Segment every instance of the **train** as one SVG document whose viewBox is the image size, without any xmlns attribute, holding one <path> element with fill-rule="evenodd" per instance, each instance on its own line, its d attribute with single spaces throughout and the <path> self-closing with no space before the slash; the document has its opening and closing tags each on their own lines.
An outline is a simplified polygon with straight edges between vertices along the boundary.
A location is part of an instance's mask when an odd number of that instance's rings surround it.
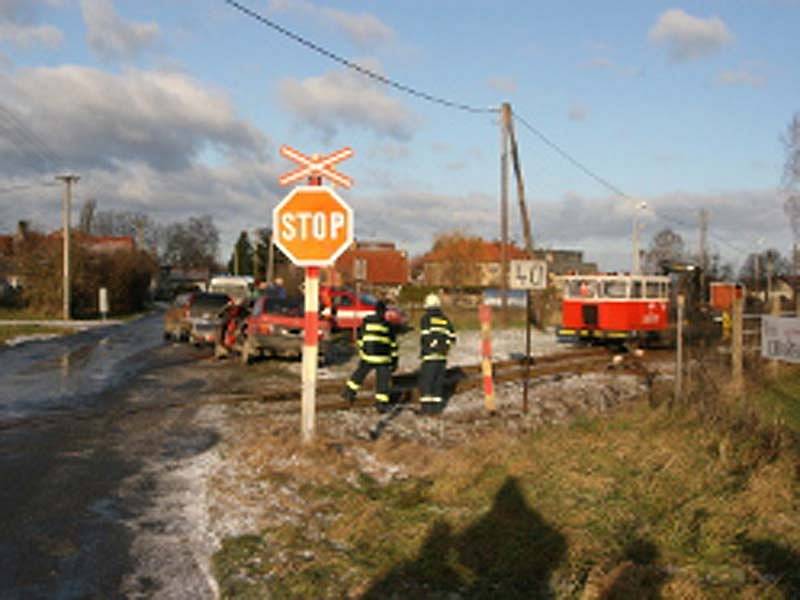
<svg viewBox="0 0 800 600">
<path fill-rule="evenodd" d="M 563 295 L 561 311 L 561 323 L 556 330 L 557 340 L 568 343 L 598 343 L 618 345 L 658 345 L 669 341 L 671 333 L 671 277 L 664 275 L 611 274 L 569 275 L 560 278 L 563 284 Z"/>
</svg>

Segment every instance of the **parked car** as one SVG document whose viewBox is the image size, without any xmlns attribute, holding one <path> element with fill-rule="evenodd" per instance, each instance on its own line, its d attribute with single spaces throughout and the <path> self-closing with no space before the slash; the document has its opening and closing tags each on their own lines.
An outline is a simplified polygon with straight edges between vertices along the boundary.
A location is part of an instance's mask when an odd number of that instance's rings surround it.
<svg viewBox="0 0 800 600">
<path fill-rule="evenodd" d="M 339 329 L 354 329 L 360 326 L 365 316 L 374 313 L 378 299 L 373 295 L 366 293 L 356 294 L 356 292 L 348 288 L 336 288 L 322 285 L 320 293 L 320 301 L 323 316 L 333 319 L 335 327 Z M 408 315 L 397 306 L 389 305 L 386 312 L 386 318 L 388 322 L 393 324 L 400 332 L 408 330 Z"/>
<path fill-rule="evenodd" d="M 191 328 L 189 317 L 189 305 L 194 292 L 188 292 L 177 295 L 170 306 L 166 311 L 164 317 L 164 339 L 168 340 L 183 341 L 188 341 Z"/>
<path fill-rule="evenodd" d="M 250 363 L 253 358 L 263 355 L 280 356 L 301 356 L 304 342 L 305 315 L 303 298 L 276 298 L 260 295 L 249 310 L 238 310 L 230 306 L 226 312 L 227 320 L 221 328 L 215 344 L 215 356 L 222 356 L 231 352 L 237 352 L 244 364 Z M 319 341 L 319 360 L 323 365 L 327 361 L 332 342 L 332 327 L 329 319 L 321 316 L 318 327 Z"/>
<path fill-rule="evenodd" d="M 223 309 L 231 302 L 231 298 L 226 294 L 218 293 L 201 293 L 193 294 L 188 306 L 189 340 L 196 345 L 213 344 L 215 340 L 217 331 L 221 326 Z"/>
</svg>

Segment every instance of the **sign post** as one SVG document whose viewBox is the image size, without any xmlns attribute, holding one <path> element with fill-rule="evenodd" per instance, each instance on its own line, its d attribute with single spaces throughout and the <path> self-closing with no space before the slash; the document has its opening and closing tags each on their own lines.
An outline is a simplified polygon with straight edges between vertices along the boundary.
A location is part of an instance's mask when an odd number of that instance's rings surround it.
<svg viewBox="0 0 800 600">
<path fill-rule="evenodd" d="M 301 428 L 303 441 L 307 443 L 313 440 L 315 432 L 315 419 L 319 324 L 319 279 L 320 267 L 332 265 L 341 254 L 352 244 L 354 227 L 352 209 L 331 188 L 321 185 L 322 177 L 328 177 L 334 184 L 350 188 L 352 179 L 336 171 L 333 165 L 353 155 L 353 150 L 346 148 L 325 156 L 316 155 L 308 156 L 287 146 L 282 146 L 280 151 L 283 156 L 298 163 L 300 167 L 280 177 L 279 182 L 284 186 L 307 178 L 308 185 L 295 187 L 273 210 L 274 243 L 287 255 L 294 264 L 305 268 L 304 329 L 304 343 L 302 357 L 302 373 Z"/>
<path fill-rule="evenodd" d="M 547 262 L 543 260 L 512 260 L 509 277 L 511 289 L 524 289 L 526 293 L 525 313 L 526 318 L 525 357 L 525 371 L 523 385 L 523 413 L 527 414 L 529 409 L 528 396 L 531 359 L 530 353 L 531 341 L 531 289 L 546 289 L 547 279 Z"/>
</svg>

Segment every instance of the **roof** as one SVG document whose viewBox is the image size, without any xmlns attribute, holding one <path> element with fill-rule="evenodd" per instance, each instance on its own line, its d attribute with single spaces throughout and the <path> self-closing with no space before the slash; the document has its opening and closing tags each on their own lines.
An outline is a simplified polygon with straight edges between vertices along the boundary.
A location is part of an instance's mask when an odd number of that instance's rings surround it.
<svg viewBox="0 0 800 600">
<path fill-rule="evenodd" d="M 357 246 L 349 249 L 336 261 L 335 268 L 341 273 L 353 274 L 356 259 L 366 261 L 366 283 L 379 284 L 391 285 L 408 283 L 410 276 L 409 261 L 406 253 L 391 246 L 378 246 L 370 245 L 365 247 Z"/>
</svg>

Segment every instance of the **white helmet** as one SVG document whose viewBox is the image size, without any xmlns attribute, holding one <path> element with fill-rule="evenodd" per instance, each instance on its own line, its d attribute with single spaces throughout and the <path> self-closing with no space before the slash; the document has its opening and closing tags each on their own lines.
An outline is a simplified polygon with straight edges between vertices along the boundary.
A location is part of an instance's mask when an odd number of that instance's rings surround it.
<svg viewBox="0 0 800 600">
<path fill-rule="evenodd" d="M 441 306 L 441 302 L 439 297 L 433 293 L 429 293 L 425 298 L 424 302 L 424 306 L 426 309 L 431 308 L 437 308 Z"/>
</svg>

